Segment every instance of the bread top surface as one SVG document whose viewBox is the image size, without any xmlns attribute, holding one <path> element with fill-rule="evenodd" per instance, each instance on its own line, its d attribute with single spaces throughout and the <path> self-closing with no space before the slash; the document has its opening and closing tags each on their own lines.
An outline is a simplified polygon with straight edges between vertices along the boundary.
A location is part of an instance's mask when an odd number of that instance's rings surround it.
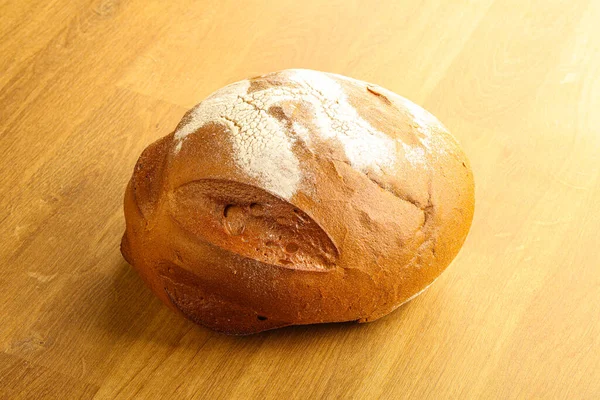
<svg viewBox="0 0 600 400">
<path fill-rule="evenodd" d="M 456 150 L 456 144 L 438 120 L 422 108 L 394 93 L 375 85 L 338 75 L 308 70 L 285 70 L 252 79 L 236 82 L 216 91 L 185 115 L 174 134 L 174 161 L 190 164 L 190 158 L 178 153 L 187 145 L 210 152 L 212 144 L 224 153 L 217 168 L 223 172 L 232 172 L 247 183 L 264 189 L 286 200 L 291 200 L 298 194 L 311 195 L 316 182 L 310 171 L 313 166 L 310 161 L 325 162 L 343 162 L 377 182 L 387 190 L 406 192 L 405 186 L 396 179 L 403 173 L 427 175 L 427 171 L 440 155 Z M 425 190 L 413 190 L 416 199 L 422 206 L 426 201 Z M 191 136 L 204 141 L 201 145 L 188 140 Z M 411 176 L 412 181 L 423 181 L 420 176 Z M 198 159 L 193 151 L 190 157 Z"/>
<path fill-rule="evenodd" d="M 307 281 L 334 295 L 339 303 L 353 303 L 345 296 L 373 297 L 362 304 L 362 314 L 382 315 L 432 282 L 457 254 L 470 228 L 474 203 L 473 179 L 468 161 L 456 141 L 433 115 L 403 97 L 376 85 L 338 75 L 308 70 L 286 70 L 237 82 L 216 91 L 186 114 L 176 130 L 142 155 L 131 182 L 133 199 L 148 228 L 157 227 L 157 257 L 172 259 L 186 270 L 213 280 L 207 270 L 232 270 L 233 298 L 245 291 L 281 294 L 283 287 L 294 298 L 294 286 Z M 356 277 L 345 286 L 338 281 L 344 273 Z"/>
</svg>

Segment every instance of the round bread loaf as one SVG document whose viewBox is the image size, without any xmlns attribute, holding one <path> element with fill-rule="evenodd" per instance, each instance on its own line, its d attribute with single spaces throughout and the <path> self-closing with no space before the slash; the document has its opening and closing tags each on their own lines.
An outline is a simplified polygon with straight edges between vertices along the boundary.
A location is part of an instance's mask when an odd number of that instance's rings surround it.
<svg viewBox="0 0 600 400">
<path fill-rule="evenodd" d="M 467 235 L 474 211 L 474 182 L 468 160 L 446 128 L 427 111 L 400 96 L 376 85 L 334 74 L 298 69 L 281 71 L 237 82 L 218 90 L 186 114 L 174 132 L 150 145 L 140 156 L 125 194 L 126 229 L 121 247 L 124 256 L 161 300 L 199 325 L 230 334 L 247 334 L 290 325 L 348 321 L 368 322 L 384 316 L 428 287 L 456 256 Z"/>
</svg>

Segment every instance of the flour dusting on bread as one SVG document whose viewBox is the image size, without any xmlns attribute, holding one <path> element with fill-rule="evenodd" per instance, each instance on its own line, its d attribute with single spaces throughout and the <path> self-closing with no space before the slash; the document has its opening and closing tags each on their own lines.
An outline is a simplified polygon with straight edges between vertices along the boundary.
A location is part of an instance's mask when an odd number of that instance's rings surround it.
<svg viewBox="0 0 600 400">
<path fill-rule="evenodd" d="M 425 150 L 421 147 L 417 146 L 411 146 L 406 144 L 402 142 L 402 146 L 404 150 L 404 156 L 407 161 L 414 167 L 420 166 L 427 167 L 426 160 Z"/>
<path fill-rule="evenodd" d="M 406 160 L 415 167 L 426 167 L 426 153 L 441 151 L 435 145 L 434 130 L 443 128 L 433 116 L 415 104 L 389 91 L 384 92 L 400 107 L 410 113 L 414 120 L 415 127 L 422 135 L 420 139 L 422 146 L 409 146 L 378 130 L 365 120 L 349 101 L 340 81 L 345 80 L 354 85 L 367 87 L 367 83 L 333 74 L 329 74 L 311 70 L 293 69 L 257 78 L 253 81 L 245 80 L 227 86 L 215 92 L 188 113 L 175 132 L 175 154 L 179 153 L 187 136 L 195 132 L 207 123 L 219 123 L 227 126 L 233 149 L 232 157 L 238 167 L 272 193 L 289 200 L 298 190 L 304 178 L 300 162 L 294 151 L 294 147 L 297 142 L 317 154 L 319 149 L 340 149 L 350 165 L 355 169 L 366 174 L 381 175 L 392 173 L 402 146 Z M 280 110 L 279 119 L 272 111 L 274 106 Z M 302 108 L 301 116 L 295 112 Z"/>
<path fill-rule="evenodd" d="M 302 99 L 310 103 L 314 112 L 314 119 L 319 129 L 316 133 L 325 139 L 335 139 L 343 146 L 346 156 L 353 167 L 363 173 L 373 172 L 382 173 L 384 168 L 391 168 L 394 164 L 397 156 L 395 143 L 389 136 L 377 130 L 359 115 L 357 111 L 349 102 L 340 84 L 333 78 L 327 74 L 310 70 L 288 70 L 289 76 L 291 80 L 299 84 L 302 89 Z M 358 81 L 354 81 L 358 84 L 365 84 Z"/>
<path fill-rule="evenodd" d="M 211 95 L 192 110 L 185 124 L 179 127 L 175 134 L 175 138 L 178 143 L 175 149 L 176 153 L 186 136 L 196 131 L 206 124 L 212 122 L 221 123 L 228 126 L 233 147 L 233 158 L 237 166 L 250 176 L 254 178 L 268 190 L 277 195 L 289 200 L 295 193 L 301 178 L 299 163 L 296 157 L 292 151 L 293 137 L 287 134 L 285 127 L 274 117 L 267 113 L 267 108 L 259 101 L 255 101 L 254 96 L 247 94 L 250 84 L 247 79 L 227 86 Z"/>
</svg>

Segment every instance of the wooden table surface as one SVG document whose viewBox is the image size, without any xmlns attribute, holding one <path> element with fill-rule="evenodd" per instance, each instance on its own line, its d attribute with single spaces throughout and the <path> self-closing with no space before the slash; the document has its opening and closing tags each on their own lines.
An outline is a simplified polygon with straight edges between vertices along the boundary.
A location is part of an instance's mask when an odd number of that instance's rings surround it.
<svg viewBox="0 0 600 400">
<path fill-rule="evenodd" d="M 269 398 L 590 399 L 600 399 L 600 1 L 483 0 L 460 3 L 443 1 L 304 1 L 2 0 L 0 12 L 0 398 L 127 398 L 226 399 Z M 441 119 L 460 141 L 472 162 L 477 188 L 476 214 L 470 234 L 458 258 L 426 293 L 385 318 L 370 324 L 336 324 L 287 328 L 247 337 L 229 337 L 198 327 L 170 311 L 154 297 L 120 255 L 119 243 L 124 227 L 122 196 L 136 159 L 147 144 L 172 131 L 185 111 L 218 87 L 243 78 L 295 66 L 330 71 L 377 83 L 422 105 Z"/>
</svg>

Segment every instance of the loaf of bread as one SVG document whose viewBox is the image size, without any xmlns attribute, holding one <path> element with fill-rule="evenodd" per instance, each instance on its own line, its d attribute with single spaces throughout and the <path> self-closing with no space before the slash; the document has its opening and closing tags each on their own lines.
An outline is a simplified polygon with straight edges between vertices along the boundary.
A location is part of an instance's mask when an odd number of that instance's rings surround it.
<svg viewBox="0 0 600 400">
<path fill-rule="evenodd" d="M 290 325 L 348 321 L 368 322 L 382 317 L 425 290 L 453 260 L 467 236 L 474 210 L 474 183 L 469 163 L 457 142 L 434 116 L 415 104 L 382 87 L 343 76 L 309 70 L 285 70 L 237 82 L 216 91 L 186 114 L 173 133 L 148 146 L 139 158 L 125 194 L 126 229 L 121 246 L 123 255 L 162 301 L 191 320 L 211 329 L 231 334 L 247 334 Z"/>
</svg>

